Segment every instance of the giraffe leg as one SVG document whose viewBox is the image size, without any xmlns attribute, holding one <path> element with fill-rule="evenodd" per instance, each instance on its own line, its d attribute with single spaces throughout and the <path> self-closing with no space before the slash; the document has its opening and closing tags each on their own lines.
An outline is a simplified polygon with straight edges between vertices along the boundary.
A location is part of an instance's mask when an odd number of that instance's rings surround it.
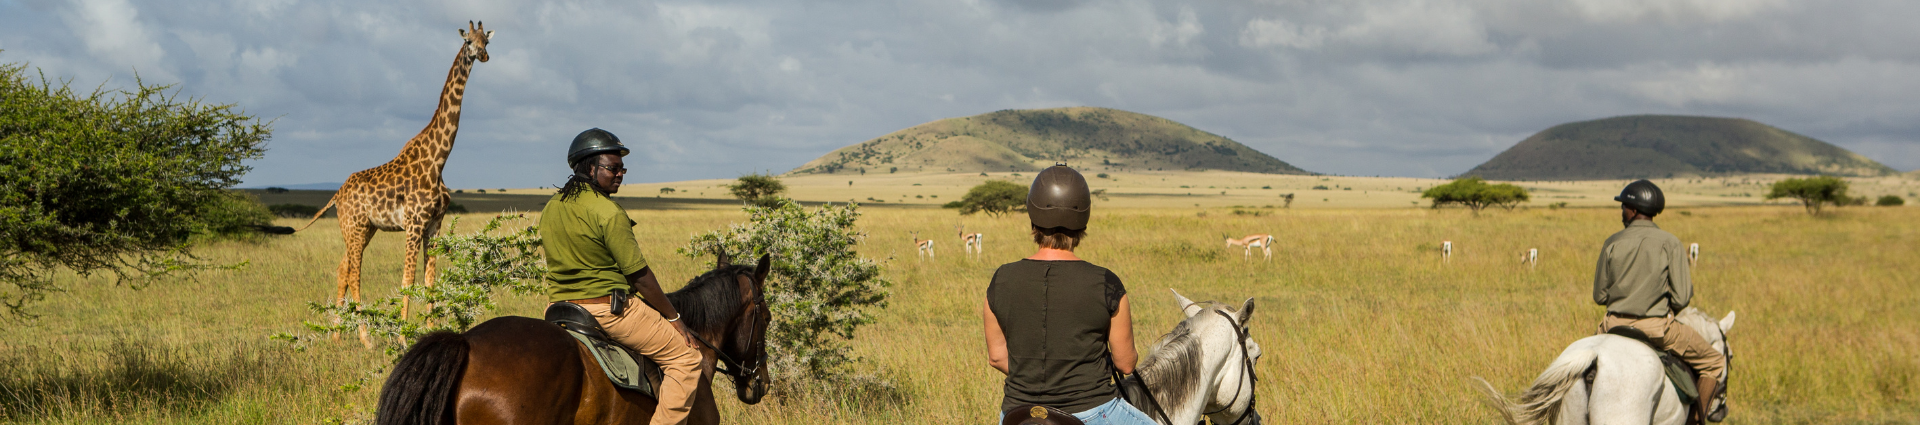
<svg viewBox="0 0 1920 425">
<path fill-rule="evenodd" d="M 431 254 L 432 238 L 437 233 L 440 220 L 436 218 L 428 221 L 424 227 L 424 236 L 421 241 L 421 253 L 424 257 L 424 267 L 422 279 L 426 287 L 433 288 L 437 280 L 436 271 L 436 258 Z M 427 314 L 431 312 L 434 305 L 429 301 L 425 306 Z M 428 327 L 434 326 L 430 316 L 425 323 Z"/>
<path fill-rule="evenodd" d="M 346 251 L 338 271 L 339 283 L 333 300 L 336 305 L 345 306 L 347 293 L 351 290 L 354 302 L 361 302 L 360 285 L 363 258 L 365 249 L 376 230 L 364 224 L 343 218 L 341 222 L 341 230 L 346 246 Z M 371 343 L 367 336 L 367 330 L 364 325 L 359 328 L 359 336 L 363 344 L 371 349 Z M 336 334 L 333 339 L 338 339 Z"/>
<path fill-rule="evenodd" d="M 414 283 L 420 256 L 425 254 L 424 246 L 426 237 L 422 235 L 419 227 L 409 227 L 406 245 L 406 251 L 401 285 L 401 289 L 410 288 Z M 404 319 L 410 316 L 410 296 L 402 294 L 402 311 L 400 316 Z"/>
</svg>

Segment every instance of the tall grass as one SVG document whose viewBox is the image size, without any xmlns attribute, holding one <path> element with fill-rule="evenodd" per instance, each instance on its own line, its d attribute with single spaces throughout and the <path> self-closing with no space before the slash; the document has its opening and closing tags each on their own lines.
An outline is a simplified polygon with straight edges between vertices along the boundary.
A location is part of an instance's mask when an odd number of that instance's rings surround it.
<svg viewBox="0 0 1920 425">
<path fill-rule="evenodd" d="M 1592 333 L 1603 310 L 1590 302 L 1592 268 L 1601 240 L 1619 228 L 1617 209 L 1495 210 L 1474 218 L 1461 209 L 1285 210 L 1259 217 L 1186 209 L 1098 210 L 1080 255 L 1121 275 L 1133 298 L 1141 349 L 1179 320 L 1169 287 L 1197 300 L 1257 300 L 1252 336 L 1262 345 L 1260 413 L 1276 423 L 1490 423 L 1498 420 L 1468 385 L 1468 376 L 1482 376 L 1506 391 L 1519 391 L 1569 342 Z M 223 242 L 202 251 L 216 260 L 251 260 L 247 270 L 204 274 L 199 282 L 164 282 L 138 291 L 63 277 L 72 291 L 54 296 L 37 311 L 47 317 L 0 328 L 1 420 L 46 423 L 312 423 L 326 418 L 365 419 L 378 389 L 341 390 L 381 358 L 347 337 L 296 354 L 264 336 L 314 319 L 302 303 L 330 297 L 342 245 L 330 222 L 303 233 L 256 244 Z M 1920 412 L 1920 270 L 1920 212 L 1910 208 L 1843 208 L 1833 217 L 1810 217 L 1793 207 L 1688 208 L 1657 220 L 1685 242 L 1702 245 L 1695 305 L 1717 316 L 1737 310 L 1730 423 L 1903 422 Z M 742 405 L 722 394 L 721 409 L 729 423 L 989 423 L 995 416 L 1002 376 L 986 365 L 979 313 L 986 283 L 997 266 L 1032 253 L 1023 218 L 958 217 L 951 210 L 868 209 L 861 225 L 870 233 L 862 253 L 885 260 L 894 295 L 876 324 L 862 329 L 855 344 L 869 372 L 896 382 L 909 398 L 901 404 L 881 405 L 852 394 L 834 403 Z M 704 267 L 671 252 L 693 234 L 745 218 L 736 211 L 633 211 L 643 249 L 670 290 Z M 379 235 L 367 255 L 367 296 L 388 293 L 399 280 L 401 237 Z M 1221 236 L 1272 232 L 1277 238 L 1273 261 L 1244 260 L 1240 248 L 1224 248 Z M 985 255 L 968 259 L 950 230 L 959 223 L 986 235 Z M 936 259 L 917 260 L 909 232 L 936 236 Z M 507 314 L 536 315 L 542 300 L 513 298 L 503 303 Z M 1528 248 L 1540 248 L 1540 265 L 1531 271 L 1517 259 Z M 1435 248 L 1442 239 L 1455 242 L 1454 259 L 1444 264 Z"/>
</svg>

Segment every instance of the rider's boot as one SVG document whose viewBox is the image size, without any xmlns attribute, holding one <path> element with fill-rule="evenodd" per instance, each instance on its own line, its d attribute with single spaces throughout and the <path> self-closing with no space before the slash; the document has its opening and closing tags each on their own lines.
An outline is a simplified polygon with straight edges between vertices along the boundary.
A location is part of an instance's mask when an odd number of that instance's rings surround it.
<svg viewBox="0 0 1920 425">
<path fill-rule="evenodd" d="M 1718 383 L 1714 377 L 1706 377 L 1704 376 L 1697 379 L 1697 386 L 1699 396 L 1694 407 L 1694 411 L 1690 418 L 1689 423 L 1696 424 L 1705 424 L 1711 412 L 1712 402 L 1717 395 Z"/>
</svg>

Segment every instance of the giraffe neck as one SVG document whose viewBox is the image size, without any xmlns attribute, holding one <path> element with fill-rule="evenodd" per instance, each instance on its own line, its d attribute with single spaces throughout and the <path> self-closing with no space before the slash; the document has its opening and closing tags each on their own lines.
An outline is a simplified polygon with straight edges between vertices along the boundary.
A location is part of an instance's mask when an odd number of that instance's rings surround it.
<svg viewBox="0 0 1920 425">
<path fill-rule="evenodd" d="M 449 156 L 458 130 L 463 94 L 473 63 L 467 54 L 467 46 L 463 44 L 451 67 L 439 98 L 439 103 L 433 118 L 425 128 L 409 142 L 402 152 L 398 161 L 411 163 L 424 160 L 435 175 L 443 169 Z"/>
</svg>

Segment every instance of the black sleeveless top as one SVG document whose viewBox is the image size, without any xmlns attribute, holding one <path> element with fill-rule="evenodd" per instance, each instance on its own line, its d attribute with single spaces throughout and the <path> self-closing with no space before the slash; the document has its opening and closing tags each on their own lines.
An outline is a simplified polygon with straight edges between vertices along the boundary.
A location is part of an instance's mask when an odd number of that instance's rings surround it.
<svg viewBox="0 0 1920 425">
<path fill-rule="evenodd" d="M 1055 407 L 1068 412 L 1079 412 L 1091 409 L 1114 399 L 1117 393 L 1111 381 L 1112 368 L 1107 347 L 1111 319 L 1125 290 L 1119 278 L 1109 270 L 1083 261 L 1056 261 L 1023 260 L 1001 266 L 996 272 L 987 291 L 987 300 L 1006 338 L 1009 361 L 1001 411 L 1023 404 L 1037 404 Z"/>
</svg>

